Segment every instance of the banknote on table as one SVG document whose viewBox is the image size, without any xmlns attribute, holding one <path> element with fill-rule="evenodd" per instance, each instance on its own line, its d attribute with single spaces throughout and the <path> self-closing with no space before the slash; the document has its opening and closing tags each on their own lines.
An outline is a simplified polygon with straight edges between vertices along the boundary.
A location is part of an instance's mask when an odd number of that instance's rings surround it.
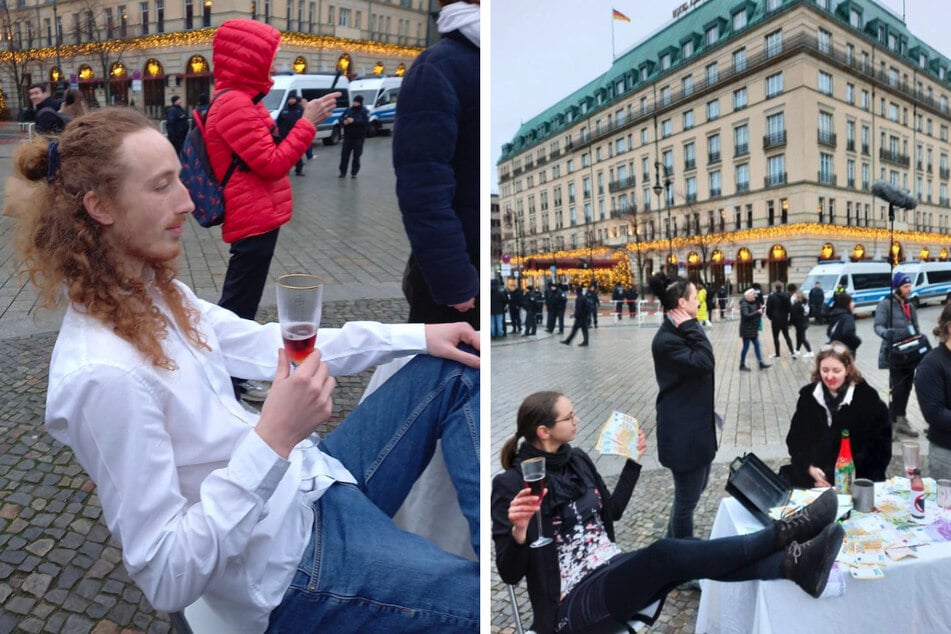
<svg viewBox="0 0 951 634">
<path fill-rule="evenodd" d="M 638 452 L 639 424 L 637 419 L 627 414 L 615 410 L 603 424 L 594 449 L 603 454 L 614 454 L 638 461 L 642 455 Z"/>
</svg>

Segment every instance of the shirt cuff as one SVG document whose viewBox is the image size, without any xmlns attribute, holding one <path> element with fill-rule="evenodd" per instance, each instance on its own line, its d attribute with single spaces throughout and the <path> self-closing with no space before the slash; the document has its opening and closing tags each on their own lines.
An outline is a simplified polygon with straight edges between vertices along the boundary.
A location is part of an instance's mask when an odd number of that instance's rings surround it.
<svg viewBox="0 0 951 634">
<path fill-rule="evenodd" d="M 276 489 L 291 463 L 278 455 L 253 429 L 237 446 L 230 461 L 228 469 L 231 479 L 239 486 L 255 494 L 265 501 L 269 499 Z"/>
<path fill-rule="evenodd" d="M 412 353 L 427 353 L 425 324 L 394 324 L 390 326 L 391 330 L 390 337 L 392 348 L 396 350 L 405 350 Z"/>
</svg>

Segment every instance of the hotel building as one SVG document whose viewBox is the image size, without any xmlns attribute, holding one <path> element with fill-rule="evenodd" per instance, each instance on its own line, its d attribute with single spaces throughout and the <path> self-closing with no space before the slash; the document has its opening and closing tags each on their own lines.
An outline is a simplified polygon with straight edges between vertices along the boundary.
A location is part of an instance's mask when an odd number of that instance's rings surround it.
<svg viewBox="0 0 951 634">
<path fill-rule="evenodd" d="M 560 279 L 571 279 L 591 266 L 602 283 L 641 281 L 668 262 L 685 275 L 741 290 L 756 282 L 801 282 L 812 266 L 825 259 L 949 259 L 949 217 L 951 61 L 910 33 L 900 16 L 871 0 L 708 0 L 694 5 L 644 41 L 617 57 L 609 70 L 526 122 L 504 147 L 497 168 L 505 253 L 517 261 L 516 238 L 524 256 L 519 263 L 524 276 L 548 276 L 553 264 Z M 896 209 L 892 224 L 887 203 L 871 195 L 872 183 L 880 178 L 909 191 L 919 200 L 916 210 Z"/>
</svg>

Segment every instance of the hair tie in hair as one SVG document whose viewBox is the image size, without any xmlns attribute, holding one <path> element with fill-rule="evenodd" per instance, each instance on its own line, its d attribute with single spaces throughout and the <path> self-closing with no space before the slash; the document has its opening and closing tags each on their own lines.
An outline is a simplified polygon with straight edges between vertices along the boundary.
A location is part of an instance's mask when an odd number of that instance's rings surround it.
<svg viewBox="0 0 951 634">
<path fill-rule="evenodd" d="M 59 170 L 60 164 L 60 155 L 58 151 L 58 141 L 50 141 L 48 148 L 48 160 L 47 183 L 51 183 Z"/>
</svg>

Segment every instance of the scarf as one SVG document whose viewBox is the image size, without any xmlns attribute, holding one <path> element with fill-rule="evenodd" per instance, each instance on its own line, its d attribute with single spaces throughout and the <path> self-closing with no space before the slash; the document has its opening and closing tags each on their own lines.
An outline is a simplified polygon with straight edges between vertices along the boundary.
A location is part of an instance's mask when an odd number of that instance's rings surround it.
<svg viewBox="0 0 951 634">
<path fill-rule="evenodd" d="M 480 6 L 459 1 L 447 5 L 440 10 L 437 25 L 439 33 L 443 34 L 458 30 L 476 47 L 480 47 Z"/>
<path fill-rule="evenodd" d="M 519 448 L 517 456 L 521 461 L 536 457 L 544 457 L 546 462 L 546 485 L 548 492 L 543 501 L 543 514 L 551 516 L 558 513 L 563 506 L 581 497 L 589 486 L 594 486 L 594 482 L 588 482 L 585 471 L 579 468 L 575 461 L 571 459 L 571 447 L 567 444 L 562 445 L 555 453 L 546 452 L 537 448 L 528 442 L 523 442 Z"/>
<path fill-rule="evenodd" d="M 840 389 L 836 395 L 833 395 L 830 390 L 826 387 L 825 383 L 820 382 L 821 387 L 825 404 L 828 411 L 834 413 L 840 408 L 847 393 L 847 389 Z"/>
</svg>

